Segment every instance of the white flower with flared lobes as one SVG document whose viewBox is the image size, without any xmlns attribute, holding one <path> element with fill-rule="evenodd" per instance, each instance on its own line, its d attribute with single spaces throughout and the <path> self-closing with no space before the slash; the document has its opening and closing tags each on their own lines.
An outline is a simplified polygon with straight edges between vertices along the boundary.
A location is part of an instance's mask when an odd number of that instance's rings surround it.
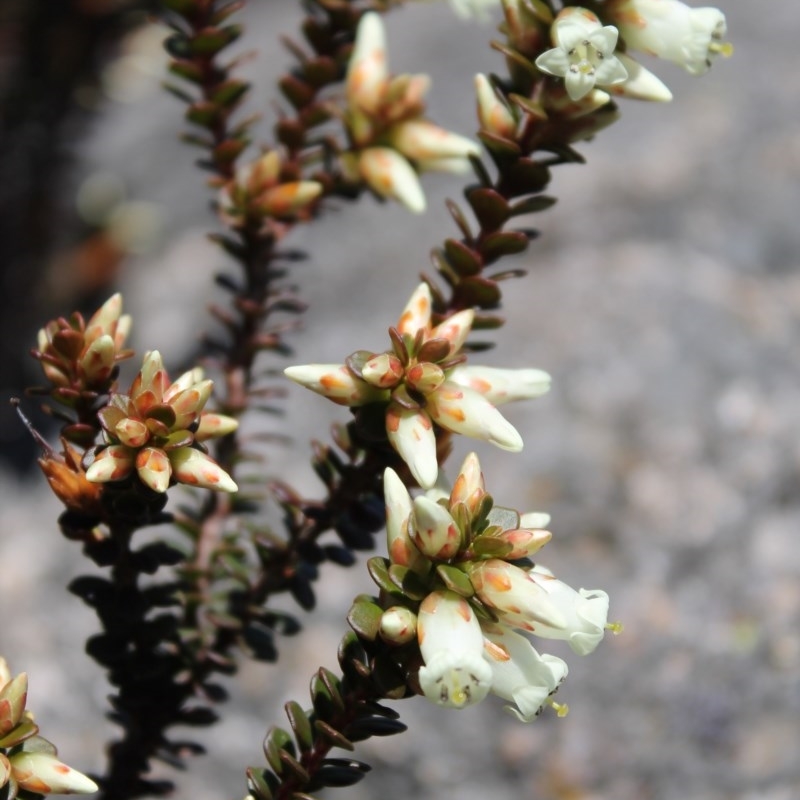
<svg viewBox="0 0 800 800">
<path fill-rule="evenodd" d="M 352 180 L 362 180 L 380 197 L 396 199 L 412 211 L 419 213 L 426 209 L 425 197 L 417 173 L 428 170 L 463 173 L 470 169 L 469 157 L 480 153 L 478 145 L 467 138 L 443 129 L 423 117 L 424 109 L 423 97 L 431 81 L 424 75 L 403 75 L 392 77 L 388 70 L 385 32 L 381 18 L 377 13 L 366 13 L 360 20 L 346 79 L 347 108 L 343 116 L 353 147 L 342 155 L 341 164 L 346 176 Z"/>
<path fill-rule="evenodd" d="M 529 722 L 539 714 L 550 697 L 565 679 L 568 672 L 567 664 L 561 659 L 549 654 L 540 655 L 528 639 L 505 626 L 488 623 L 483 626 L 485 641 L 485 657 L 492 669 L 493 676 L 491 692 L 506 700 L 513 702 L 514 706 L 504 707 L 520 721 Z M 559 707 L 559 713 L 563 716 L 565 707 Z"/>
<path fill-rule="evenodd" d="M 701 75 L 710 68 L 712 59 L 718 55 L 729 56 L 732 52 L 732 46 L 724 40 L 727 30 L 725 16 L 719 9 L 711 7 L 691 8 L 679 0 L 607 0 L 603 6 L 604 16 L 616 25 L 628 49 L 640 51 L 675 63 L 693 75 Z"/>
<path fill-rule="evenodd" d="M 452 591 L 433 591 L 424 599 L 418 612 L 417 629 L 418 640 L 424 665 L 419 672 L 419 683 L 425 697 L 437 705 L 453 708 L 462 708 L 480 702 L 490 690 L 492 679 L 492 668 L 483 656 L 484 640 L 480 625 L 470 605 L 464 598 Z"/>
<path fill-rule="evenodd" d="M 547 596 L 548 601 L 558 608 L 564 621 L 564 625 L 556 626 L 543 622 L 535 625 L 534 630 L 535 635 L 545 638 L 565 640 L 574 652 L 580 655 L 586 655 L 594 651 L 608 629 L 616 630 L 620 626 L 608 624 L 609 596 L 604 590 L 574 589 L 554 576 L 551 571 L 540 565 L 536 565 L 528 573 L 532 580 L 543 589 Z"/>
<path fill-rule="evenodd" d="M 524 444 L 520 435 L 495 406 L 514 401 L 537 397 L 549 390 L 550 376 L 538 369 L 502 369 L 464 365 L 461 351 L 475 319 L 472 309 L 457 312 L 435 327 L 432 323 L 432 298 L 429 286 L 424 283 L 418 286 L 400 317 L 396 331 L 405 343 L 403 358 L 397 353 L 379 353 L 368 359 L 358 374 L 347 364 L 315 364 L 291 367 L 284 371 L 288 378 L 340 404 L 355 407 L 378 402 L 386 402 L 386 431 L 389 442 L 407 464 L 416 481 L 425 489 L 433 488 L 438 476 L 434 422 L 445 430 L 490 442 L 505 450 L 518 452 Z"/>
<path fill-rule="evenodd" d="M 544 72 L 564 79 L 567 91 L 571 100 L 577 100 L 585 96 L 597 86 L 604 87 L 623 83 L 628 77 L 627 70 L 614 53 L 618 37 L 618 30 L 613 26 L 603 26 L 595 14 L 581 7 L 567 7 L 558 14 L 551 29 L 555 47 L 540 55 L 536 60 L 536 66 Z"/>
</svg>

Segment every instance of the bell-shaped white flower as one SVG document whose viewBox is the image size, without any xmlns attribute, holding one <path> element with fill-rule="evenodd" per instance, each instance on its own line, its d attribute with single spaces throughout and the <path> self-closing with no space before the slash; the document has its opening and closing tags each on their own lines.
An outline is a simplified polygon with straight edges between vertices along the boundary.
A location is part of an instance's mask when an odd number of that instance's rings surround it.
<svg viewBox="0 0 800 800">
<path fill-rule="evenodd" d="M 488 624 L 484 626 L 485 646 L 484 655 L 491 667 L 493 675 L 491 692 L 506 700 L 513 702 L 513 706 L 504 707 L 520 721 L 529 722 L 539 714 L 549 698 L 566 678 L 568 671 L 567 664 L 560 658 L 547 654 L 540 655 L 528 639 L 505 626 Z"/>
<path fill-rule="evenodd" d="M 418 614 L 417 633 L 421 654 L 425 664 L 419 671 L 419 684 L 426 698 L 440 706 L 459 709 L 480 702 L 490 690 L 492 679 L 492 668 L 483 656 L 484 640 L 480 625 L 470 605 L 464 598 L 452 591 L 434 591 L 422 601 Z"/>
<path fill-rule="evenodd" d="M 536 66 L 545 73 L 564 78 L 566 89 L 571 99 L 577 100 L 589 93 L 596 86 L 609 86 L 624 82 L 627 77 L 626 69 L 614 54 L 618 37 L 618 30 L 613 26 L 603 26 L 595 14 L 583 8 L 569 6 L 560 12 L 553 23 L 552 34 L 555 47 L 541 54 L 536 60 Z"/>
<path fill-rule="evenodd" d="M 725 16 L 719 9 L 711 7 L 691 8 L 679 0 L 608 0 L 604 5 L 604 15 L 618 27 L 628 49 L 638 50 L 678 64 L 693 76 L 703 74 L 710 68 L 712 58 L 718 55 L 731 55 L 732 45 L 723 41 L 727 30 Z"/>
<path fill-rule="evenodd" d="M 536 564 L 527 574 L 546 592 L 548 600 L 558 609 L 565 624 L 557 627 L 543 622 L 534 625 L 533 632 L 538 636 L 566 641 L 574 652 L 580 655 L 592 653 L 603 638 L 608 622 L 609 597 L 605 591 L 581 589 L 577 591 L 556 577 L 546 568 Z"/>
</svg>

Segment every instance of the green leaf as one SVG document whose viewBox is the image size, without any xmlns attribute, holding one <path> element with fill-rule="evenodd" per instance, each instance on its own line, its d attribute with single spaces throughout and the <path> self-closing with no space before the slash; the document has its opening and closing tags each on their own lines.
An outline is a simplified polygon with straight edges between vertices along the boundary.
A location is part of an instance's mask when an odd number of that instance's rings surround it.
<svg viewBox="0 0 800 800">
<path fill-rule="evenodd" d="M 473 243 L 474 239 L 468 223 L 463 213 L 457 204 L 453 201 L 448 199 L 446 202 L 446 206 L 452 217 L 456 223 L 468 245 Z"/>
<path fill-rule="evenodd" d="M 473 543 L 472 549 L 475 554 L 483 558 L 502 558 L 510 552 L 513 548 L 511 544 L 494 538 L 489 535 L 483 535 L 476 538 Z"/>
<path fill-rule="evenodd" d="M 372 579 L 381 590 L 393 595 L 399 594 L 398 589 L 389 574 L 389 561 L 381 557 L 373 557 L 368 560 L 367 565 L 368 571 Z"/>
<path fill-rule="evenodd" d="M 211 128 L 217 123 L 221 116 L 222 112 L 218 106 L 208 101 L 198 101 L 191 104 L 185 113 L 186 119 L 191 122 L 202 127 Z"/>
<path fill-rule="evenodd" d="M 211 96 L 211 101 L 219 105 L 229 109 L 239 102 L 243 96 L 250 88 L 250 84 L 246 82 L 235 79 L 230 79 L 218 85 Z"/>
<path fill-rule="evenodd" d="M 477 306 L 483 309 L 496 308 L 501 299 L 501 293 L 499 287 L 491 280 L 482 276 L 473 276 L 463 279 L 458 286 L 459 299 L 463 299 L 464 307 Z"/>
<path fill-rule="evenodd" d="M 294 753 L 294 743 L 290 734 L 286 731 L 278 727 L 273 727 L 268 731 L 263 744 L 263 750 L 268 763 L 273 770 L 279 775 L 283 775 L 284 767 L 279 754 L 285 749 L 291 753 Z"/>
<path fill-rule="evenodd" d="M 519 528 L 520 524 L 520 514 L 514 509 L 498 506 L 493 506 L 487 517 L 488 525 L 497 526 L 502 530 L 515 530 Z"/>
<path fill-rule="evenodd" d="M 397 588 L 402 592 L 404 596 L 414 600 L 423 600 L 429 593 L 429 589 L 417 573 L 407 567 L 396 564 L 390 564 L 388 571 L 390 579 Z"/>
<path fill-rule="evenodd" d="M 357 719 L 347 727 L 347 733 L 350 740 L 356 742 L 365 740 L 373 736 L 388 736 L 398 734 L 403 732 L 407 729 L 406 725 L 398 720 L 379 716 L 372 716 L 368 717 L 361 717 Z"/>
<path fill-rule="evenodd" d="M 200 31 L 192 37 L 189 43 L 190 52 L 194 55 L 207 56 L 215 55 L 241 36 L 242 28 L 238 25 L 230 25 L 223 27 L 217 27 L 211 26 Z"/>
<path fill-rule="evenodd" d="M 284 75 L 279 82 L 279 87 L 288 101 L 297 109 L 301 109 L 310 104 L 313 100 L 316 93 L 314 88 L 306 82 L 292 75 Z"/>
<path fill-rule="evenodd" d="M 162 87 L 168 92 L 180 100 L 188 104 L 191 104 L 197 99 L 181 87 L 167 82 L 162 82 Z"/>
<path fill-rule="evenodd" d="M 274 796 L 274 792 L 279 787 L 279 783 L 273 774 L 260 768 L 248 767 L 246 771 L 248 791 L 258 800 L 273 800 Z"/>
<path fill-rule="evenodd" d="M 481 253 L 487 263 L 491 263 L 502 257 L 519 253 L 524 251 L 528 246 L 528 237 L 523 233 L 515 231 L 508 231 L 506 232 L 498 232 L 490 234 L 484 238 L 479 245 Z"/>
<path fill-rule="evenodd" d="M 303 710 L 299 704 L 294 701 L 288 701 L 284 707 L 299 746 L 302 752 L 306 752 L 312 748 L 314 740 L 313 730 L 307 713 Z"/>
<path fill-rule="evenodd" d="M 328 758 L 324 760 L 316 775 L 317 779 L 326 786 L 333 787 L 345 787 L 358 783 L 371 768 L 369 765 L 353 760 Z"/>
<path fill-rule="evenodd" d="M 503 196 L 493 189 L 485 188 L 473 189 L 467 193 L 467 198 L 481 225 L 483 230 L 487 232 L 499 230 L 511 215 L 509 205 Z"/>
<path fill-rule="evenodd" d="M 448 589 L 466 598 L 472 597 L 475 592 L 474 588 L 468 576 L 462 571 L 456 567 L 445 564 L 439 564 L 436 569 L 437 573 Z"/>
<path fill-rule="evenodd" d="M 557 198 L 540 194 L 526 198 L 511 206 L 510 212 L 512 216 L 517 216 L 525 214 L 534 213 L 550 208 L 557 202 Z"/>
<path fill-rule="evenodd" d="M 360 637 L 368 641 L 374 641 L 378 635 L 383 610 L 372 598 L 365 595 L 361 595 L 354 600 L 347 617 L 347 622 Z"/>
<path fill-rule="evenodd" d="M 281 749 L 279 753 L 279 757 L 282 764 L 293 777 L 302 784 L 306 784 L 310 781 L 311 777 L 307 770 L 285 749 Z"/>
<path fill-rule="evenodd" d="M 353 742 L 348 739 L 345 735 L 338 731 L 329 724 L 321 720 L 315 720 L 314 727 L 319 734 L 328 742 L 337 747 L 351 751 L 355 749 Z"/>
<path fill-rule="evenodd" d="M 450 264 L 457 272 L 460 276 L 465 276 L 479 274 L 483 266 L 480 256 L 473 250 L 458 240 L 452 239 L 446 239 L 444 245 L 445 253 Z"/>
</svg>

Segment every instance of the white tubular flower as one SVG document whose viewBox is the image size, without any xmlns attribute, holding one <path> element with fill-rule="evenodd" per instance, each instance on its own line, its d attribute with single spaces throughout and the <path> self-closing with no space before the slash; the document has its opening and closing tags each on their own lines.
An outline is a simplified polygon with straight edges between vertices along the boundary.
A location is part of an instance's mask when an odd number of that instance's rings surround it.
<svg viewBox="0 0 800 800">
<path fill-rule="evenodd" d="M 566 641 L 574 652 L 580 655 L 586 655 L 593 652 L 602 639 L 608 626 L 609 597 L 605 591 L 581 589 L 577 591 L 554 576 L 547 568 L 537 565 L 530 570 L 528 574 L 546 593 L 549 601 L 558 609 L 565 622 L 563 626 L 557 627 L 544 623 L 535 624 L 533 631 L 537 636 Z"/>
<path fill-rule="evenodd" d="M 571 99 L 577 100 L 589 93 L 596 85 L 603 87 L 621 83 L 627 79 L 626 69 L 614 54 L 618 37 L 618 30 L 613 26 L 603 26 L 595 14 L 581 7 L 567 7 L 558 14 L 552 28 L 552 35 L 555 47 L 540 55 L 535 62 L 539 69 L 551 75 L 564 78 L 566 89 Z"/>
<path fill-rule="evenodd" d="M 480 702 L 491 689 L 492 669 L 483 656 L 483 635 L 478 621 L 468 602 L 462 596 L 450 591 L 434 591 L 423 600 L 418 613 L 417 630 L 420 649 L 425 665 L 419 670 L 419 684 L 426 698 L 440 706 L 459 709 Z"/>
<path fill-rule="evenodd" d="M 521 568 L 500 559 L 489 559 L 470 566 L 469 576 L 476 593 L 481 601 L 498 612 L 503 623 L 530 632 L 539 632 L 540 626 L 545 626 L 549 629 L 562 630 L 567 634 L 570 619 L 534 576 Z"/>
<path fill-rule="evenodd" d="M 675 63 L 693 75 L 701 75 L 710 69 L 712 58 L 718 55 L 729 56 L 732 52 L 732 46 L 723 40 L 727 30 L 725 16 L 720 10 L 712 7 L 691 8 L 679 0 L 609 0 L 604 5 L 604 13 L 618 28 L 628 48 L 641 51 Z"/>
<path fill-rule="evenodd" d="M 506 700 L 513 702 L 515 706 L 505 706 L 506 710 L 522 722 L 529 722 L 540 713 L 547 700 L 566 678 L 568 671 L 567 664 L 561 659 L 550 654 L 539 655 L 528 639 L 504 626 L 487 624 L 484 628 L 485 644 L 484 655 L 491 667 L 493 675 L 491 692 Z"/>
</svg>

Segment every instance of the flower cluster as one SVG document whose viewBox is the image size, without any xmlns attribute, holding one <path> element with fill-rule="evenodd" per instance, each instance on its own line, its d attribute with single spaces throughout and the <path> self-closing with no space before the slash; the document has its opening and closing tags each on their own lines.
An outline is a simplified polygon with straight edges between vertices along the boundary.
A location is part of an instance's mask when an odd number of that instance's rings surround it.
<svg viewBox="0 0 800 800">
<path fill-rule="evenodd" d="M 551 35 L 554 47 L 537 56 L 535 63 L 541 71 L 564 79 L 566 90 L 572 100 L 579 100 L 600 86 L 613 93 L 637 98 L 662 101 L 671 99 L 671 93 L 661 81 L 626 53 L 616 51 L 619 37 L 623 39 L 626 50 L 638 50 L 676 63 L 694 75 L 703 74 L 710 66 L 712 57 L 719 54 L 728 55 L 733 50 L 723 40 L 726 30 L 725 18 L 721 11 L 710 7 L 693 9 L 679 0 L 608 0 L 598 9 L 607 25 L 592 11 L 576 6 L 566 6 L 557 16 L 551 27 Z M 524 0 L 504 0 L 504 5 L 519 5 Z"/>
<path fill-rule="evenodd" d="M 131 319 L 129 315 L 122 315 L 122 296 L 116 293 L 99 308 L 87 322 L 77 312 L 69 320 L 62 318 L 51 321 L 38 333 L 38 350 L 33 354 L 41 363 L 45 376 L 54 386 L 74 392 L 89 389 L 104 391 L 117 362 L 131 355 L 131 351 L 124 349 L 124 344 L 130 331 Z"/>
<path fill-rule="evenodd" d="M 424 118 L 423 97 L 429 86 L 429 78 L 424 75 L 389 75 L 387 64 L 385 34 L 382 21 L 377 13 L 367 13 L 361 19 L 347 74 L 346 85 L 347 107 L 343 115 L 351 146 L 342 156 L 341 163 L 346 177 L 354 182 L 364 182 L 381 197 L 396 199 L 413 211 L 420 212 L 426 208 L 425 198 L 417 174 L 426 170 L 461 172 L 469 168 L 469 156 L 479 154 L 478 146 L 465 137 L 446 131 Z"/>
<path fill-rule="evenodd" d="M 510 509 L 495 507 L 487 491 L 476 454 L 468 455 L 448 497 L 437 489 L 413 498 L 391 468 L 384 475 L 389 561 L 384 567 L 395 584 L 385 585 L 378 634 L 392 645 L 400 647 L 416 641 L 423 663 L 418 672 L 419 690 L 433 703 L 458 709 L 481 701 L 490 691 L 513 704 L 507 708 L 522 721 L 532 720 L 548 702 L 563 714 L 566 709 L 550 699 L 568 673 L 566 663 L 556 656 L 539 653 L 525 634 L 566 641 L 576 654 L 591 654 L 611 626 L 607 622 L 608 596 L 603 590 L 574 590 L 546 569 L 528 560 L 552 537 L 544 528 L 550 518 L 543 514 L 520 515 Z M 398 587 L 415 585 L 405 577 L 409 571 L 424 589 L 410 596 L 400 593 Z"/>
<path fill-rule="evenodd" d="M 26 674 L 22 673 L 12 678 L 5 659 L 0 658 L 0 796 L 14 798 L 21 791 L 36 794 L 59 794 L 92 793 L 98 791 L 97 785 L 88 777 L 66 765 L 57 758 L 57 750 L 49 741 L 37 735 L 39 730 L 30 711 L 26 709 L 28 683 Z"/>
<path fill-rule="evenodd" d="M 505 450 L 520 451 L 523 443 L 520 435 L 494 406 L 516 400 L 537 397 L 549 389 L 550 377 L 538 368 L 509 370 L 466 365 L 462 349 L 474 320 L 473 310 L 460 311 L 436 326 L 432 325 L 432 298 L 428 284 L 418 285 L 395 328 L 390 329 L 393 350 L 385 352 L 357 351 L 342 364 L 314 364 L 290 367 L 284 371 L 290 379 L 340 404 L 355 407 L 378 403 L 385 405 L 385 427 L 388 440 L 408 466 L 415 480 L 425 489 L 434 486 L 438 472 L 434 423 L 445 430 L 488 441 Z"/>
<path fill-rule="evenodd" d="M 252 221 L 259 221 L 265 218 L 284 219 L 294 217 L 310 207 L 323 190 L 322 185 L 315 181 L 284 180 L 282 173 L 283 165 L 278 151 L 268 151 L 253 162 L 240 168 L 233 179 L 223 189 L 220 196 L 220 211 L 224 221 L 233 227 L 241 227 Z"/>
<path fill-rule="evenodd" d="M 142 482 L 155 492 L 164 493 L 172 480 L 190 485 L 230 492 L 238 489 L 232 478 L 201 448 L 204 440 L 229 433 L 237 428 L 234 418 L 202 411 L 212 391 L 212 381 L 203 379 L 202 371 L 198 368 L 187 372 L 171 384 L 158 351 L 152 351 L 145 356 L 142 368 L 133 382 L 128 394 L 113 393 L 108 405 L 99 411 L 99 416 L 108 443 L 100 448 L 86 474 L 88 481 L 100 483 L 122 481 L 135 473 Z"/>
</svg>

